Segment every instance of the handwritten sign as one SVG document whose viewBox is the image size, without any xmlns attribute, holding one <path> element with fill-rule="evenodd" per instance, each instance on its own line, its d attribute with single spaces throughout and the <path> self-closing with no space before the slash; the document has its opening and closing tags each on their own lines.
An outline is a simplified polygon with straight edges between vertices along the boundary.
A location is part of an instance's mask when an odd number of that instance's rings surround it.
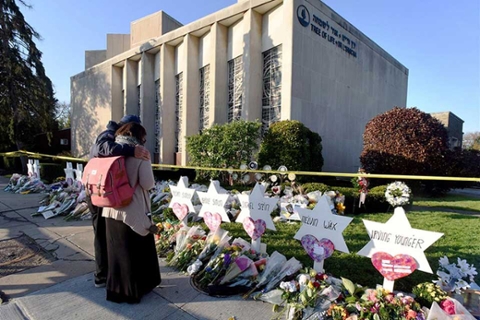
<svg viewBox="0 0 480 320">
<path fill-rule="evenodd" d="M 316 205 L 313 210 L 302 208 L 296 208 L 301 218 L 302 225 L 294 237 L 295 239 L 300 240 L 306 235 L 311 235 L 319 239 L 328 239 L 334 244 L 334 248 L 337 250 L 348 253 L 349 251 L 342 234 L 344 229 L 349 225 L 353 218 L 343 216 L 335 215 L 332 213 L 326 196 L 322 196 Z"/>
<path fill-rule="evenodd" d="M 267 229 L 276 230 L 275 226 L 272 219 L 270 215 L 272 211 L 276 208 L 277 202 L 278 201 L 276 198 L 272 198 L 264 197 L 264 187 L 257 182 L 250 195 L 246 195 L 242 194 L 238 195 L 239 200 L 241 205 L 241 210 L 240 214 L 236 217 L 236 222 L 243 223 L 245 218 L 250 217 L 254 220 L 261 219 L 265 221 Z"/>
<path fill-rule="evenodd" d="M 180 204 L 184 204 L 188 206 L 189 212 L 195 212 L 194 206 L 191 201 L 196 191 L 193 189 L 188 188 L 188 177 L 181 176 L 176 186 L 169 186 L 172 194 L 172 198 L 169 204 L 169 208 L 173 208 L 174 203 Z"/>
<path fill-rule="evenodd" d="M 207 192 L 196 192 L 199 198 L 202 205 L 199 215 L 200 217 L 204 217 L 205 212 L 217 213 L 221 215 L 222 221 L 231 222 L 224 207 L 228 199 L 229 195 L 221 191 L 219 182 L 215 180 L 211 180 L 210 184 Z"/>
<path fill-rule="evenodd" d="M 370 258 L 377 252 L 385 252 L 393 256 L 401 254 L 405 254 L 414 258 L 418 265 L 417 269 L 429 273 L 433 273 L 424 253 L 425 249 L 429 247 L 443 235 L 443 233 L 434 232 L 421 230 L 412 228 L 407 218 L 403 208 L 399 207 L 394 209 L 394 214 L 386 223 L 382 223 L 366 220 L 363 221 L 371 240 L 367 245 L 358 252 L 359 255 L 366 256 Z"/>
</svg>

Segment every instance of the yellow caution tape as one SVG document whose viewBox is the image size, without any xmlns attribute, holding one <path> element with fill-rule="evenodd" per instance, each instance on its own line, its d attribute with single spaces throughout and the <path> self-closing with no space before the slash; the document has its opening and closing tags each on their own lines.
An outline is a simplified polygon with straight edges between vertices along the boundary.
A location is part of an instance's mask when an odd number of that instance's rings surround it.
<svg viewBox="0 0 480 320">
<path fill-rule="evenodd" d="M 453 181 L 461 181 L 480 182 L 480 177 L 457 177 L 435 176 L 402 175 L 384 174 L 354 173 L 324 172 L 289 171 L 280 172 L 273 170 L 246 170 L 230 168 L 216 168 L 192 166 L 183 166 L 163 164 L 152 164 L 153 169 L 165 168 L 178 169 L 186 169 L 212 171 L 224 171 L 233 172 L 252 173 L 275 174 L 280 174 L 286 176 L 290 174 L 312 176 L 324 176 L 347 177 L 360 177 L 386 179 L 411 180 L 430 180 Z M 87 162 L 89 160 L 86 159 L 70 157 L 49 155 L 21 150 L 13 152 L 0 153 L 0 156 L 12 157 L 16 157 L 28 155 L 37 158 L 49 158 L 62 160 Z"/>
</svg>

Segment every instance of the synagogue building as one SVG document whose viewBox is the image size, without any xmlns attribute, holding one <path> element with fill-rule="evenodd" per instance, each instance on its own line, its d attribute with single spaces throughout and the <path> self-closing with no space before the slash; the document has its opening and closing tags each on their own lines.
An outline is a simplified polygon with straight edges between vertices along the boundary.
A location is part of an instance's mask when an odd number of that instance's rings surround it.
<svg viewBox="0 0 480 320">
<path fill-rule="evenodd" d="M 85 71 L 71 77 L 72 137 L 72 154 L 87 158 L 91 144 L 111 119 L 117 121 L 127 114 L 138 114 L 148 133 L 146 146 L 153 155 L 153 162 L 158 163 L 183 165 L 187 164 L 186 137 L 199 133 L 204 128 L 241 119 L 261 121 L 263 133 L 274 122 L 287 119 L 298 120 L 322 136 L 324 171 L 357 172 L 363 142 L 362 137 L 366 124 L 371 118 L 396 106 L 405 107 L 407 96 L 408 69 L 363 33 L 319 0 L 240 0 L 235 4 L 184 26 L 162 10 L 130 23 L 130 34 L 106 34 L 106 50 L 85 51 Z"/>
</svg>

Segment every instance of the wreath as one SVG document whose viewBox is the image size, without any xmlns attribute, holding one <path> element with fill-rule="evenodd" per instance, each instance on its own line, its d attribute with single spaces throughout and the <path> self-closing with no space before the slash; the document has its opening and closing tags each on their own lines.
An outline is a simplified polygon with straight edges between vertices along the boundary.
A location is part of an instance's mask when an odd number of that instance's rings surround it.
<svg viewBox="0 0 480 320">
<path fill-rule="evenodd" d="M 404 183 L 399 181 L 395 181 L 387 186 L 385 194 L 386 199 L 388 203 L 394 207 L 403 206 L 409 203 L 411 192 L 410 188 Z"/>
</svg>

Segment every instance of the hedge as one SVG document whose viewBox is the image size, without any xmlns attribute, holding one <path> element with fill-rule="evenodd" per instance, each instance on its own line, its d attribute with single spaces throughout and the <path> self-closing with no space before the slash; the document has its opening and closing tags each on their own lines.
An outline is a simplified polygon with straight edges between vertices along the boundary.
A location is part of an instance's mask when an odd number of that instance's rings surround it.
<svg viewBox="0 0 480 320">
<path fill-rule="evenodd" d="M 358 209 L 359 196 L 358 189 L 351 187 L 333 187 L 320 183 L 307 183 L 302 185 L 304 192 L 307 193 L 318 190 L 323 193 L 327 191 L 337 191 L 345 196 L 345 205 L 346 207 L 345 214 L 374 213 L 387 212 L 390 206 L 385 197 L 386 186 L 384 185 L 375 187 L 370 190 L 366 198 L 365 205 Z"/>
</svg>

